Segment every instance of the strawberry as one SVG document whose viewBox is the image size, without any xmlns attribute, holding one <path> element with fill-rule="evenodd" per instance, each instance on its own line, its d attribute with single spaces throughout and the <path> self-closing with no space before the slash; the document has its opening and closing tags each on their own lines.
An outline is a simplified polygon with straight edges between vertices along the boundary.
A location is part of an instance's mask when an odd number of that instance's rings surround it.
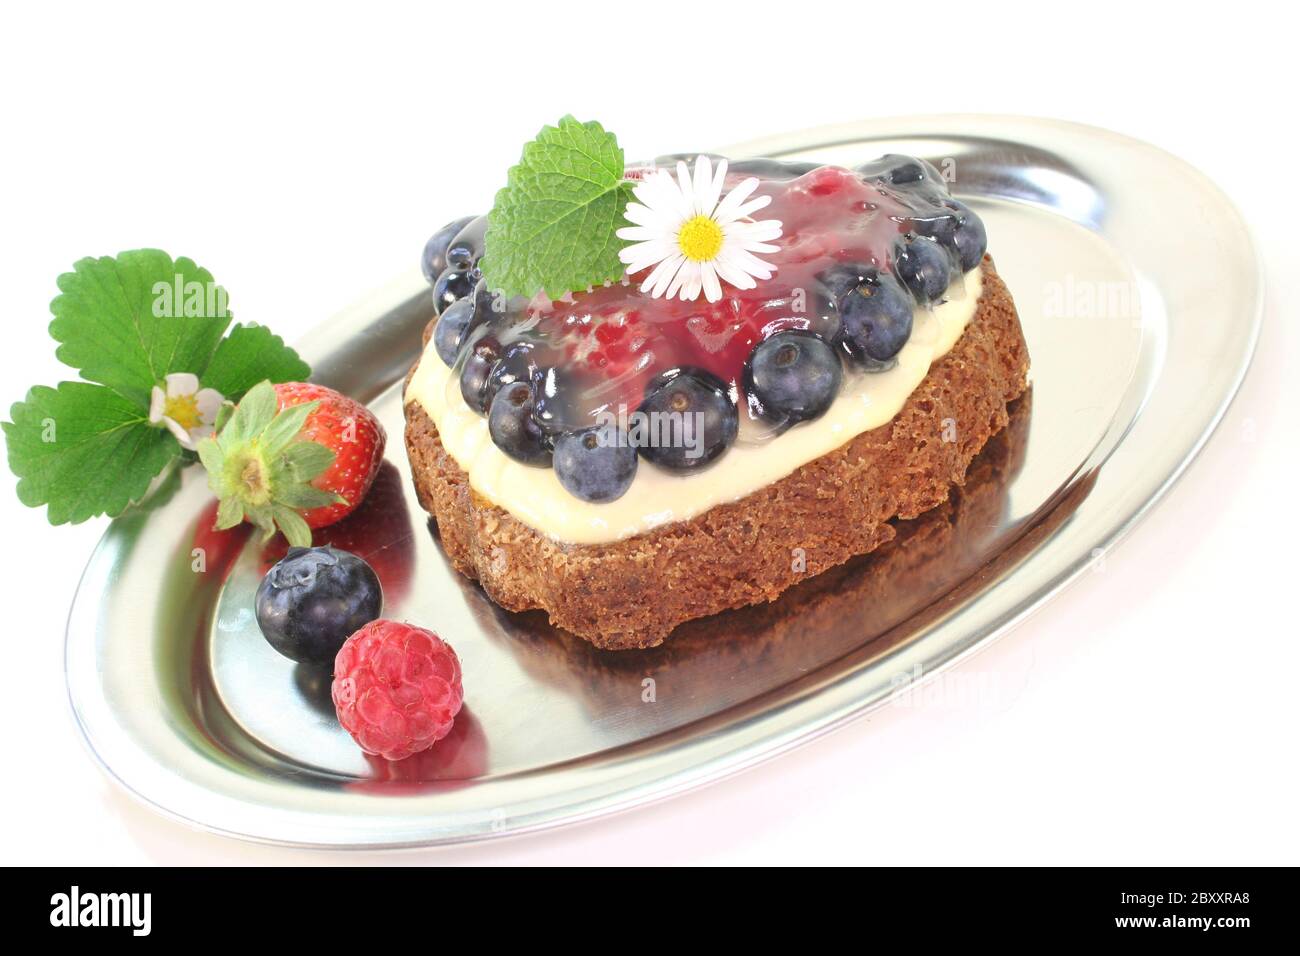
<svg viewBox="0 0 1300 956">
<path fill-rule="evenodd" d="M 308 416 L 299 435 L 304 440 L 318 442 L 336 453 L 333 464 L 313 482 L 315 486 L 341 496 L 345 501 L 312 509 L 302 515 L 310 528 L 325 527 L 347 516 L 357 508 L 368 493 L 382 462 L 387 436 L 378 419 L 362 404 L 329 388 L 309 383 L 283 383 L 274 386 L 280 410 L 314 402 L 320 403 L 318 409 Z"/>
<path fill-rule="evenodd" d="M 251 388 L 214 438 L 204 439 L 197 451 L 208 473 L 210 487 L 219 499 L 215 528 L 226 529 L 246 520 L 262 530 L 266 539 L 279 529 L 292 546 L 310 546 L 312 529 L 332 524 L 355 510 L 368 492 L 381 463 L 386 437 L 378 420 L 364 406 L 331 389 L 308 383 L 262 384 Z"/>
</svg>

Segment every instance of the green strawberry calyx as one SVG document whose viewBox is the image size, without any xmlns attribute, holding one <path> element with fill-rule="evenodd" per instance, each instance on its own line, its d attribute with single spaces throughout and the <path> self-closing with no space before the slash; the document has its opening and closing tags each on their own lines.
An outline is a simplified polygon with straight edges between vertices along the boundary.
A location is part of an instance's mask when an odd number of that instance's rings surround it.
<svg viewBox="0 0 1300 956">
<path fill-rule="evenodd" d="M 209 486 L 219 500 L 215 529 L 228 529 L 246 520 L 260 529 L 267 540 L 279 529 L 291 546 L 310 547 L 312 534 L 301 513 L 319 507 L 346 502 L 343 497 L 310 484 L 332 465 L 336 454 L 325 445 L 298 437 L 308 417 L 320 406 L 317 400 L 278 411 L 277 396 L 269 380 L 250 388 L 216 435 L 200 442 L 196 450 L 208 474 Z"/>
</svg>

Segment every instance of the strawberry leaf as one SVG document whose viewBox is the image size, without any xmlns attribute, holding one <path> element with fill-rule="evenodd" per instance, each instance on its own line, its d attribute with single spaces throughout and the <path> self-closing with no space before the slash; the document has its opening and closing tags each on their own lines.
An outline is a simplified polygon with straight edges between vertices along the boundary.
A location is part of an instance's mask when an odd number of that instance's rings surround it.
<svg viewBox="0 0 1300 956">
<path fill-rule="evenodd" d="M 310 366 L 278 336 L 263 326 L 251 324 L 236 324 L 221 342 L 201 378 L 204 386 L 214 388 L 229 400 L 237 401 L 254 385 L 264 380 L 275 383 L 306 380 L 311 374 Z"/>
<path fill-rule="evenodd" d="M 63 382 L 57 389 L 39 386 L 30 390 L 25 400 L 11 407 L 11 421 L 3 423 L 10 468 L 19 479 L 17 490 L 21 502 L 32 507 L 46 505 L 50 524 L 77 523 L 99 514 L 117 515 L 144 496 L 153 480 L 180 452 L 180 445 L 167 430 L 151 426 L 146 416 L 133 402 L 104 386 L 81 382 Z"/>
<path fill-rule="evenodd" d="M 625 157 L 615 137 L 595 122 L 582 123 L 567 115 L 555 127 L 547 126 L 524 148 L 521 161 L 508 172 L 507 185 L 498 192 L 488 220 L 482 269 L 490 287 L 509 296 L 532 296 L 542 289 L 553 298 L 620 278 L 625 270 L 618 256 L 621 244 L 616 235 L 635 184 L 623 178 Z"/>
<path fill-rule="evenodd" d="M 185 257 L 174 260 L 163 251 L 146 249 L 124 252 L 119 257 L 83 258 L 57 280 L 61 294 L 52 301 L 50 333 L 60 344 L 56 354 L 61 361 L 79 371 L 83 379 L 103 384 L 138 407 L 148 408 L 151 388 L 171 372 L 201 373 L 206 369 L 231 318 L 225 307 L 226 295 L 207 271 Z"/>
</svg>

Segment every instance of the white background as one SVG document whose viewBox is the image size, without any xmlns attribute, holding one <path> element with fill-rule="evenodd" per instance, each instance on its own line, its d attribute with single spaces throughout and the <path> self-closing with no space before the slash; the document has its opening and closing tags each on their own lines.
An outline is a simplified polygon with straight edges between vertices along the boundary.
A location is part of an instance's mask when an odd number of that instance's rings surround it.
<svg viewBox="0 0 1300 956">
<path fill-rule="evenodd" d="M 614 863 L 1298 863 L 1295 575 L 1298 391 L 1294 45 L 1279 5 L 1181 5 L 1165 19 L 1136 4 L 1022 5 L 755 3 L 445 4 L 210 7 L 9 4 L 0 33 L 0 152 L 3 405 L 64 377 L 45 330 L 56 276 L 78 258 L 148 245 L 195 257 L 229 289 L 238 318 L 268 323 L 291 339 L 415 261 L 426 235 L 449 218 L 486 209 L 525 139 L 566 112 L 603 121 L 633 157 L 719 146 L 770 132 L 893 114 L 970 111 L 1040 114 L 1102 125 L 1156 143 L 1202 168 L 1235 200 L 1251 224 L 1269 273 L 1269 309 L 1256 361 L 1224 424 L 1184 481 L 1105 564 L 966 668 L 1000 688 L 994 699 L 891 710 L 714 788 L 594 825 L 476 848 L 383 855 L 320 854 L 257 847 L 189 831 L 137 806 L 103 778 L 81 746 L 63 693 L 62 628 L 80 571 L 105 522 L 56 528 L 16 502 L 4 472 L 0 691 L 0 860 L 9 863 L 609 862 Z"/>
</svg>

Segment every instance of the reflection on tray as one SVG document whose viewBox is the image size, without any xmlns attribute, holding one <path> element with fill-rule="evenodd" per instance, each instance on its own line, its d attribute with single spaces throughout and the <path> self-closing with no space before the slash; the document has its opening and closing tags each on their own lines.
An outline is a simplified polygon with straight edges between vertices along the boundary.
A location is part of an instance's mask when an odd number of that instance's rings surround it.
<svg viewBox="0 0 1300 956">
<path fill-rule="evenodd" d="M 551 626 L 542 612 L 515 614 L 499 609 L 472 582 L 463 582 L 468 601 L 490 639 L 501 642 L 532 676 L 577 699 L 595 720 L 617 724 L 619 711 L 670 698 L 661 730 L 680 726 L 795 680 L 814 679 L 818 668 L 851 655 L 876 658 L 935 618 L 961 593 L 961 586 L 995 560 L 1012 560 L 1029 528 L 1007 519 L 1007 488 L 1023 463 L 1033 395 L 1028 393 L 1011 407 L 1011 421 L 971 464 L 964 488 L 956 489 L 945 504 L 915 519 L 895 522 L 896 538 L 884 547 L 808 580 L 771 603 L 732 611 L 683 624 L 662 646 L 644 651 L 603 652 L 575 636 Z M 1050 516 L 1058 524 L 1071 510 L 1066 502 Z M 611 726 L 611 742 L 620 736 Z"/>
</svg>

